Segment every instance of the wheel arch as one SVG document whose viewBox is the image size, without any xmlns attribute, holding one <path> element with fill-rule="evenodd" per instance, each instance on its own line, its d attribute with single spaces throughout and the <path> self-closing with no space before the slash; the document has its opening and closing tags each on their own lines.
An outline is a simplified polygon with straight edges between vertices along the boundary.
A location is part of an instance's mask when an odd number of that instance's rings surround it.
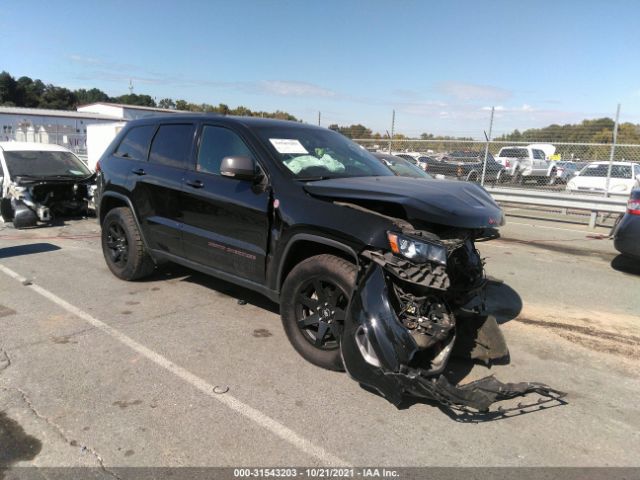
<svg viewBox="0 0 640 480">
<path fill-rule="evenodd" d="M 136 226 L 137 227 L 144 245 L 148 250 L 148 245 L 135 210 L 130 199 L 126 196 L 116 192 L 107 191 L 102 194 L 97 214 L 100 226 L 101 226 L 107 213 L 114 208 L 124 207 L 128 208 L 132 213 Z"/>
<path fill-rule="evenodd" d="M 351 262 L 358 267 L 359 263 L 358 256 L 353 248 L 339 241 L 316 235 L 304 233 L 298 233 L 292 237 L 286 246 L 279 264 L 276 280 L 276 288 L 280 290 L 284 281 L 291 270 L 300 262 L 311 257 L 322 254 L 332 254 Z"/>
</svg>

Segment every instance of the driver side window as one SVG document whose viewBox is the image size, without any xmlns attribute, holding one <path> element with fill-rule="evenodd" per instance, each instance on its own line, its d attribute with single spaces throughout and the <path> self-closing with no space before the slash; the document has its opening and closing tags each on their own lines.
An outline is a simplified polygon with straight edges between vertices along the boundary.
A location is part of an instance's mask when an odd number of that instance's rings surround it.
<svg viewBox="0 0 640 480">
<path fill-rule="evenodd" d="M 226 128 L 207 125 L 203 127 L 197 159 L 196 171 L 220 175 L 220 168 L 223 157 L 231 156 L 241 156 L 253 158 L 253 155 L 243 140 L 234 132 Z"/>
</svg>

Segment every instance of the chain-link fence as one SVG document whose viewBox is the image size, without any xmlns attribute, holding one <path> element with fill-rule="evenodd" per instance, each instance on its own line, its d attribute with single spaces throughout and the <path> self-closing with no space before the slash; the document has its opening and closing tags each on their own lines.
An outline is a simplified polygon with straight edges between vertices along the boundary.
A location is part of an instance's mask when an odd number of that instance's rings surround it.
<svg viewBox="0 0 640 480">
<path fill-rule="evenodd" d="M 533 190 L 609 196 L 618 195 L 628 195 L 632 188 L 640 187 L 640 125 L 615 121 L 608 119 L 588 120 L 576 125 L 553 125 L 544 128 L 527 130 L 521 133 L 517 130 L 492 139 L 493 115 L 486 130 L 479 125 L 478 132 L 489 131 L 484 140 L 474 140 L 461 136 L 438 137 L 422 133 L 420 140 L 393 134 L 375 138 L 355 138 L 356 142 L 369 150 L 390 153 L 404 158 L 435 177 L 477 182 L 488 188 L 529 189 Z M 342 129 L 343 135 L 351 133 Z"/>
</svg>

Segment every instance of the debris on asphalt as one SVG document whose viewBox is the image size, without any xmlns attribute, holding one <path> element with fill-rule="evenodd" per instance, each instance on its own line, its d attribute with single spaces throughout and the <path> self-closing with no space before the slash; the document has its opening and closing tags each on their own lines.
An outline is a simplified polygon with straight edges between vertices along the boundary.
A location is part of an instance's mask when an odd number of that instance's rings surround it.
<svg viewBox="0 0 640 480">
<path fill-rule="evenodd" d="M 220 386 L 216 385 L 213 389 L 213 392 L 217 394 L 223 394 L 228 392 L 229 391 L 229 387 L 227 386 Z"/>
</svg>

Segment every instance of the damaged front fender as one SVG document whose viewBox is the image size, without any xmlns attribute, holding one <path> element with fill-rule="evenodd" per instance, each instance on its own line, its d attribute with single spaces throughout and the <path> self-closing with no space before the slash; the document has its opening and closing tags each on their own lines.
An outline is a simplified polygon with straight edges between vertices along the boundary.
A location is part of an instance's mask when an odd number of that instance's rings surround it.
<svg viewBox="0 0 640 480">
<path fill-rule="evenodd" d="M 349 375 L 361 384 L 376 390 L 397 407 L 407 395 L 434 401 L 455 408 L 470 408 L 479 412 L 486 412 L 495 402 L 535 393 L 540 396 L 535 403 L 527 405 L 519 404 L 515 409 L 523 409 L 563 398 L 565 394 L 540 383 L 503 383 L 491 376 L 462 386 L 452 385 L 443 374 L 456 342 L 456 332 L 455 317 L 450 318 L 448 329 L 439 329 L 434 342 L 427 343 L 429 348 L 420 347 L 411 333 L 399 319 L 391 300 L 393 285 L 383 266 L 372 261 L 361 272 L 347 312 L 341 343 L 341 352 L 344 365 Z M 505 412 L 513 409 L 503 409 L 499 412 Z"/>
</svg>

